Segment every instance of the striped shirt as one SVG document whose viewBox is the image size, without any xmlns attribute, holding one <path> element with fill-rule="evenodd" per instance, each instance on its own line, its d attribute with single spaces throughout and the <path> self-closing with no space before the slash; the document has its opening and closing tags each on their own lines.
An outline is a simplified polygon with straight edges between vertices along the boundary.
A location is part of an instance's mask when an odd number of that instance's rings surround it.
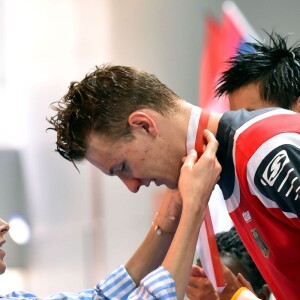
<svg viewBox="0 0 300 300">
<path fill-rule="evenodd" d="M 43 299 L 52 300 L 76 300 L 78 299 L 83 300 L 96 299 L 94 300 L 109 299 L 120 300 L 131 299 L 135 300 L 142 299 L 176 300 L 176 293 L 174 281 L 169 272 L 162 266 L 158 268 L 143 278 L 139 286 L 136 286 L 123 265 L 122 265 L 111 273 L 107 278 L 103 280 L 93 289 L 84 290 L 77 294 L 65 293 L 61 293 L 50 296 Z M 35 295 L 27 292 L 21 291 L 15 292 L 15 291 L 5 296 L 0 296 L 0 299 L 42 299 Z"/>
</svg>

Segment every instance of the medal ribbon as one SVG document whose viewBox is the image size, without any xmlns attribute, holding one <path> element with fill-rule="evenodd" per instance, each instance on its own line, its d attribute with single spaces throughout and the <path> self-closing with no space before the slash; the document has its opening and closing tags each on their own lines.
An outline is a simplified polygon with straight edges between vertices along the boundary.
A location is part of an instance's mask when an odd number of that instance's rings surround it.
<svg viewBox="0 0 300 300">
<path fill-rule="evenodd" d="M 212 223 L 209 207 L 207 206 L 206 212 L 205 219 L 200 229 L 199 237 L 201 245 L 201 249 L 199 254 L 201 263 L 204 270 L 207 276 L 210 280 L 218 292 L 222 291 L 226 285 L 224 277 L 221 263 L 218 250 Z M 196 135 L 195 148 L 198 154 L 198 159 L 203 153 L 203 149 L 204 141 L 203 132 L 207 127 L 210 115 L 210 112 L 201 109 L 201 113 L 197 133 Z"/>
</svg>

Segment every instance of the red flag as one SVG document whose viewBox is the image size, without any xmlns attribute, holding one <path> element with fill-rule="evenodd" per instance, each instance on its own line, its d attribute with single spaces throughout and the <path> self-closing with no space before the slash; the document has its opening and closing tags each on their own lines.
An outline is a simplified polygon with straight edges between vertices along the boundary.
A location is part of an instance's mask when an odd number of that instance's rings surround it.
<svg viewBox="0 0 300 300">
<path fill-rule="evenodd" d="M 204 48 L 200 64 L 199 89 L 199 105 L 207 110 L 219 112 L 224 112 L 229 109 L 228 100 L 223 98 L 217 99 L 214 97 L 215 91 L 215 86 L 220 73 L 226 70 L 227 66 L 225 62 L 231 57 L 235 55 L 239 49 L 249 50 L 249 47 L 245 43 L 258 38 L 256 34 L 238 8 L 232 1 L 225 1 L 223 7 L 222 20 L 220 24 L 211 16 L 207 17 L 205 21 L 205 33 Z"/>
<path fill-rule="evenodd" d="M 221 48 L 221 40 L 219 26 L 213 17 L 209 16 L 205 22 L 205 35 L 204 48 L 201 61 L 200 62 L 200 81 L 199 100 L 199 104 L 204 108 L 206 108 L 214 97 L 214 85 L 217 73 L 219 72 L 219 60 Z"/>
<path fill-rule="evenodd" d="M 223 7 L 222 19 L 220 24 L 211 16 L 207 17 L 205 21 L 205 35 L 204 48 L 200 64 L 199 93 L 199 106 L 209 111 L 220 112 L 224 112 L 229 109 L 228 100 L 223 97 L 219 99 L 215 98 L 215 89 L 219 74 L 226 70 L 227 66 L 225 62 L 231 57 L 235 55 L 239 49 L 245 49 L 245 42 L 253 40 L 253 38 L 258 38 L 242 14 L 234 3 L 230 1 L 225 1 Z M 208 207 L 205 221 L 201 227 L 199 237 L 197 248 L 201 262 L 207 276 L 215 287 L 217 291 L 221 292 L 225 286 L 225 282 L 223 274 L 214 233 L 213 226 Z"/>
</svg>

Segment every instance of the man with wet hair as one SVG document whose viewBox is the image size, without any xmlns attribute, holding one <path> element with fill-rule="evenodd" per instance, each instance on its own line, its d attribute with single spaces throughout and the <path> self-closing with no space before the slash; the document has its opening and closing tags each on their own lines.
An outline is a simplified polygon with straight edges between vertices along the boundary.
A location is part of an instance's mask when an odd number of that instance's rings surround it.
<svg viewBox="0 0 300 300">
<path fill-rule="evenodd" d="M 141 186 L 149 186 L 152 181 L 157 185 L 164 185 L 171 189 L 177 188 L 183 158 L 195 147 L 200 158 L 203 150 L 203 133 L 206 128 L 215 135 L 219 143 L 217 157 L 222 167 L 220 179 L 218 183 L 223 193 L 229 213 L 246 247 L 277 299 L 292 299 L 300 294 L 300 281 L 298 255 L 300 248 L 295 243 L 300 237 L 300 206 L 299 202 L 300 186 L 299 160 L 300 154 L 300 115 L 292 111 L 276 108 L 267 108 L 250 112 L 243 110 L 233 111 L 222 114 L 206 111 L 183 100 L 155 76 L 144 71 L 125 66 L 104 65 L 96 68 L 81 81 L 72 83 L 66 95 L 51 107 L 57 112 L 49 120 L 57 135 L 57 151 L 65 158 L 75 164 L 77 160 L 86 159 L 105 174 L 112 176 L 118 176 L 131 192 L 137 192 Z M 196 198 L 197 189 L 190 188 L 189 197 Z"/>
</svg>

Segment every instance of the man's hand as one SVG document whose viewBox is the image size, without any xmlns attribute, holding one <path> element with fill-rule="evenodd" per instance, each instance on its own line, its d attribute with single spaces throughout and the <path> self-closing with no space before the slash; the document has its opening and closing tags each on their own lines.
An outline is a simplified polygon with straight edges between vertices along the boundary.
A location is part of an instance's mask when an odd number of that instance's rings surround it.
<svg viewBox="0 0 300 300">
<path fill-rule="evenodd" d="M 181 170 L 178 186 L 183 200 L 184 201 L 183 206 L 191 204 L 191 205 L 195 206 L 195 201 L 198 201 L 199 206 L 198 207 L 200 210 L 206 207 L 212 191 L 219 178 L 221 167 L 216 157 L 216 152 L 218 148 L 218 142 L 210 131 L 206 130 L 205 129 L 204 134 L 207 144 L 201 157 L 197 161 L 197 154 L 195 150 L 192 150 L 186 158 L 182 167 Z"/>
</svg>

